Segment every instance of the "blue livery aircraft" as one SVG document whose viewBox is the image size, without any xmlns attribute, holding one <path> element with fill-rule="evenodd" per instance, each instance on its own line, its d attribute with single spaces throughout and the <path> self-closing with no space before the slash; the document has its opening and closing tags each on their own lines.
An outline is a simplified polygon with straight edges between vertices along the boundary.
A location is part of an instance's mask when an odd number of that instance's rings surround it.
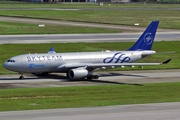
<svg viewBox="0 0 180 120">
<path fill-rule="evenodd" d="M 57 72 L 62 73 L 66 73 L 68 78 L 71 79 L 98 79 L 99 77 L 98 75 L 94 74 L 94 71 L 97 70 L 105 68 L 123 67 L 126 66 L 138 66 L 155 65 L 159 65 L 168 63 L 171 59 L 164 61 L 166 62 L 158 63 L 134 63 L 137 61 L 143 58 L 151 55 L 156 53 L 156 51 L 151 50 L 154 40 L 156 33 L 158 27 L 159 21 L 152 21 L 151 23 L 137 41 L 133 46 L 125 51 L 114 51 L 92 52 L 83 52 L 57 53 L 55 52 L 53 47 L 50 49 L 48 53 L 36 54 L 25 54 L 12 57 L 7 60 L 3 65 L 6 69 L 20 73 L 20 75 L 19 79 L 24 79 L 23 74 L 24 73 L 42 73 L 40 74 L 47 73 Z"/>
</svg>

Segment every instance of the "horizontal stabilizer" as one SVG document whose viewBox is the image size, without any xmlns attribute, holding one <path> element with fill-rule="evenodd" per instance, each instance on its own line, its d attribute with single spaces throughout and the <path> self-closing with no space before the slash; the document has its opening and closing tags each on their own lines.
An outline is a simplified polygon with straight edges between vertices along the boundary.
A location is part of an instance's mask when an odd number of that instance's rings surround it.
<svg viewBox="0 0 180 120">
<path fill-rule="evenodd" d="M 170 51 L 168 52 L 159 52 L 155 54 L 173 54 L 178 52 L 174 51 Z"/>
</svg>

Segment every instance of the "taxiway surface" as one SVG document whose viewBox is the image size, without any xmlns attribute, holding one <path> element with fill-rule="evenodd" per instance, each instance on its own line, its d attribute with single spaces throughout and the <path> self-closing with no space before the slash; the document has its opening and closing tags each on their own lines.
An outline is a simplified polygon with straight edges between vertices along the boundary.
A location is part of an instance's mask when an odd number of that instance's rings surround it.
<svg viewBox="0 0 180 120">
<path fill-rule="evenodd" d="M 1 35 L 0 38 L 0 44 L 21 43 L 25 44 L 34 43 L 66 43 L 70 42 L 74 43 L 79 42 L 134 42 L 139 38 L 142 33 L 116 33 L 114 34 L 56 34 L 46 35 L 48 34 L 40 35 Z M 180 40 L 180 32 L 158 32 L 156 36 L 155 41 L 165 41 Z"/>
<path fill-rule="evenodd" d="M 78 108 L 55 109 L 42 110 L 38 110 L 18 111 L 4 112 L 0 112 L 0 119 L 3 120 L 179 120 L 180 116 L 180 103 L 178 102 L 176 103 L 160 103 L 150 104 L 124 105 L 118 106 L 98 107 Z"/>
<path fill-rule="evenodd" d="M 23 80 L 19 80 L 18 77 L 20 76 L 16 75 L 1 75 L 0 78 L 0 89 L 15 88 L 37 87 L 58 87 L 73 86 L 77 86 L 96 85 L 115 84 L 119 84 L 119 85 L 123 84 L 134 85 L 140 85 L 148 83 L 152 83 L 169 82 L 180 82 L 180 69 L 176 69 L 172 70 L 173 69 L 169 70 L 150 70 L 130 71 L 118 71 L 102 72 L 98 72 L 96 73 L 100 76 L 98 80 L 68 80 L 65 75 L 66 74 L 51 74 L 47 76 L 36 76 L 29 74 L 24 75 L 25 79 Z"/>
</svg>

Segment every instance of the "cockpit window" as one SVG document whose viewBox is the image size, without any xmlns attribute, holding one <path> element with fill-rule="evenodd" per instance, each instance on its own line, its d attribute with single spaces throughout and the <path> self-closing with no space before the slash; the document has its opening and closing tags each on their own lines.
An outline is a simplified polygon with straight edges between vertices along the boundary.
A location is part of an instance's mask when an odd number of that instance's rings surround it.
<svg viewBox="0 0 180 120">
<path fill-rule="evenodd" d="M 9 60 L 11 59 L 7 60 L 7 62 L 15 62 L 15 60 Z"/>
</svg>

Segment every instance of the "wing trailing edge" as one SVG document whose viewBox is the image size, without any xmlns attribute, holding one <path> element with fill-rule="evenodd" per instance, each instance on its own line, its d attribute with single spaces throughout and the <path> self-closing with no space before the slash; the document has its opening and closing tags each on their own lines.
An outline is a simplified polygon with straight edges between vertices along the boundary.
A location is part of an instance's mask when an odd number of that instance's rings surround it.
<svg viewBox="0 0 180 120">
<path fill-rule="evenodd" d="M 157 63 L 80 63 L 74 64 L 76 63 L 72 64 L 65 64 L 58 67 L 58 69 L 67 68 L 69 69 L 74 68 L 81 68 L 83 67 L 87 69 L 90 68 L 96 69 L 97 68 L 108 67 L 112 68 L 115 67 L 130 66 L 151 66 L 158 65 L 167 64 L 172 60 L 170 59 L 167 60 L 163 62 Z"/>
</svg>

